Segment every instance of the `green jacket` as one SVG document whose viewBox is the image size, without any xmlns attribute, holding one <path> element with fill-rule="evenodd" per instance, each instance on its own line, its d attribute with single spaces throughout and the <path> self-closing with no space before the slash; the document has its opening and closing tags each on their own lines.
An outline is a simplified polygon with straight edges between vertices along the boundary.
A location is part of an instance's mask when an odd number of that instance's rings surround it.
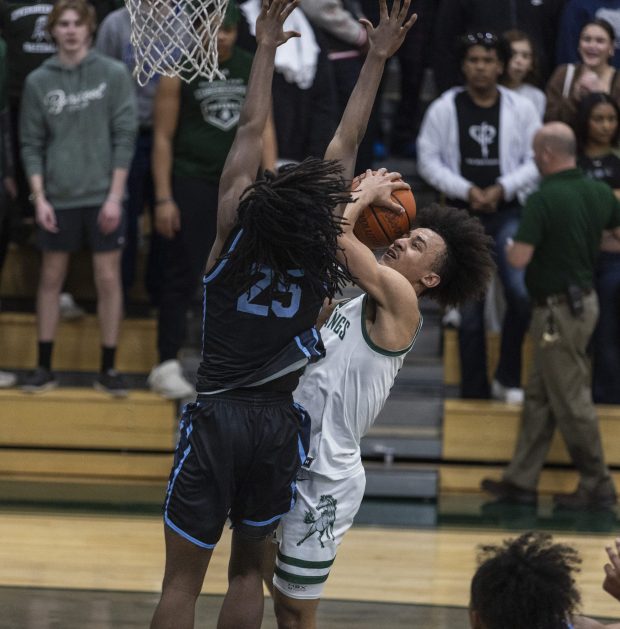
<svg viewBox="0 0 620 629">
<path fill-rule="evenodd" d="M 27 76 L 23 97 L 20 122 L 21 154 L 27 176 L 43 174 L 46 197 L 55 209 L 98 206 L 103 203 L 108 192 L 113 171 L 117 168 L 128 168 L 134 151 L 137 128 L 137 113 L 134 88 L 128 71 L 122 63 L 91 50 L 81 63 L 73 67 L 62 66 L 56 54 Z"/>
</svg>

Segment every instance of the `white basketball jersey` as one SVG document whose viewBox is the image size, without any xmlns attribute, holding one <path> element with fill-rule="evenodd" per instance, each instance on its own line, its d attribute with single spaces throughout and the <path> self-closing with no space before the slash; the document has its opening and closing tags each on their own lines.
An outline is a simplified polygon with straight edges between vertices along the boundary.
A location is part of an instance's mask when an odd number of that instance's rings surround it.
<svg viewBox="0 0 620 629">
<path fill-rule="evenodd" d="M 309 412 L 312 426 L 309 456 L 312 460 L 309 469 L 314 472 L 334 479 L 346 477 L 358 471 L 361 466 L 360 441 L 370 428 L 387 400 L 397 374 L 413 344 L 399 351 L 390 351 L 380 348 L 373 343 L 367 332 L 365 322 L 366 294 L 338 305 L 320 331 L 326 351 L 326 357 L 307 367 L 294 394 L 294 398 Z M 414 340 L 422 323 L 421 317 Z"/>
</svg>

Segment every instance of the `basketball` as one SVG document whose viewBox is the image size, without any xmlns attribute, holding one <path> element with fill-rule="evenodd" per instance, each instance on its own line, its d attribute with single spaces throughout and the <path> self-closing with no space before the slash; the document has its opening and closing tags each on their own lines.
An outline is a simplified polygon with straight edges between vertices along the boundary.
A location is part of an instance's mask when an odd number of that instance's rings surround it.
<svg viewBox="0 0 620 629">
<path fill-rule="evenodd" d="M 401 214 L 397 214 L 391 210 L 376 206 L 369 206 L 363 209 L 354 227 L 354 235 L 364 244 L 372 250 L 388 247 L 397 239 L 409 231 L 416 214 L 416 202 L 411 189 L 402 189 L 392 193 L 393 200 L 404 208 L 405 212 Z M 352 191 L 356 189 L 360 180 L 365 175 L 359 175 L 352 181 Z"/>
</svg>

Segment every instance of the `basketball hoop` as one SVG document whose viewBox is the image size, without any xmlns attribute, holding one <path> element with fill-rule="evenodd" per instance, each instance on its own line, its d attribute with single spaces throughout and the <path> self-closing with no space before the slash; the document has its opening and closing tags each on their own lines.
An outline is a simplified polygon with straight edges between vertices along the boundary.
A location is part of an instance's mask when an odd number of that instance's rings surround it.
<svg viewBox="0 0 620 629">
<path fill-rule="evenodd" d="M 131 25 L 131 43 L 134 48 L 136 61 L 134 75 L 138 83 L 143 86 L 155 75 L 176 76 L 187 82 L 199 76 L 211 80 L 222 77 L 218 69 L 217 40 L 217 32 L 224 17 L 228 0 L 125 0 L 130 15 Z"/>
</svg>

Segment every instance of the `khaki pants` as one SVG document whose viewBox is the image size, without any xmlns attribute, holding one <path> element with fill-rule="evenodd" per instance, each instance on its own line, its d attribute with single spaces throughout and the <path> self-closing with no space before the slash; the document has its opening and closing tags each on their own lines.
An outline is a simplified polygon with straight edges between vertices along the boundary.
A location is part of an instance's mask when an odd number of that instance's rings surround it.
<svg viewBox="0 0 620 629">
<path fill-rule="evenodd" d="M 598 299 L 593 291 L 584 298 L 584 314 L 579 318 L 572 317 L 566 302 L 534 308 L 530 328 L 534 349 L 533 362 L 526 388 L 520 430 L 513 458 L 504 475 L 504 479 L 524 489 L 535 490 L 556 426 L 562 435 L 573 463 L 580 474 L 580 487 L 589 492 L 611 480 L 604 459 L 597 419 L 591 393 L 590 362 L 585 352 L 598 317 Z M 553 317 L 556 332 L 559 336 L 557 341 L 547 344 L 543 343 L 543 334 L 547 328 L 549 315 Z"/>
</svg>

